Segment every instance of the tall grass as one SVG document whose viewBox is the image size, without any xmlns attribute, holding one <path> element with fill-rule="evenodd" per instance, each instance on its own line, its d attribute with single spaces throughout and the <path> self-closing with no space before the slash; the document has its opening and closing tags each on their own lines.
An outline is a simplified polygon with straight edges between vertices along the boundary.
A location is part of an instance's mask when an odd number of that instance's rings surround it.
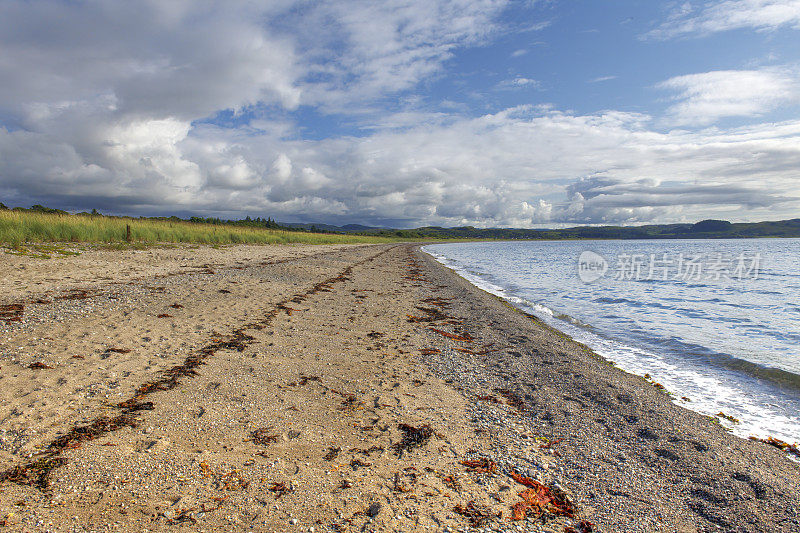
<svg viewBox="0 0 800 533">
<path fill-rule="evenodd" d="M 20 211 L 0 211 L 0 244 L 15 247 L 28 243 L 61 242 L 125 243 L 128 224 L 131 229 L 131 242 L 144 244 L 169 243 L 234 244 L 238 243 L 267 244 L 298 243 L 319 244 L 391 242 L 389 238 L 351 235 L 338 235 L 285 231 L 268 229 L 169 221 L 95 216 L 50 214 Z"/>
</svg>

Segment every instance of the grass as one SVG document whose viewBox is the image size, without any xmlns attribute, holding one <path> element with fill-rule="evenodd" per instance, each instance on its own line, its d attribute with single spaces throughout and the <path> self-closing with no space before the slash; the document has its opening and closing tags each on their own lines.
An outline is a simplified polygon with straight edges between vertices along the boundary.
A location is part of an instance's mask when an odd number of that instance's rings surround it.
<svg viewBox="0 0 800 533">
<path fill-rule="evenodd" d="M 16 249 L 32 243 L 104 243 L 121 247 L 146 245 L 162 243 L 190 243 L 215 245 L 234 244 L 277 244 L 296 243 L 319 244 L 370 243 L 392 242 L 399 239 L 380 237 L 295 232 L 258 228 L 115 217 L 36 213 L 21 211 L 0 211 L 0 245 Z M 131 242 L 126 241 L 127 225 L 131 227 Z"/>
</svg>

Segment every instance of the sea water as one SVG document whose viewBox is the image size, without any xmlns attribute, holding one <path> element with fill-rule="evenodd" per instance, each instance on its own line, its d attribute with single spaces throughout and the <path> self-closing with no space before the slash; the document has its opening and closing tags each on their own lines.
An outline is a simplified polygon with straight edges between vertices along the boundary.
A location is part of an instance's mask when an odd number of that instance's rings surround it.
<svg viewBox="0 0 800 533">
<path fill-rule="evenodd" d="M 738 419 L 737 423 L 719 415 L 718 421 L 740 436 L 775 437 L 792 443 L 800 441 L 800 239 L 745 239 L 737 240 L 517 241 L 434 244 L 422 249 L 480 288 L 497 295 L 573 337 L 625 371 L 644 376 L 664 386 L 681 405 L 712 417 L 721 414 Z"/>
</svg>

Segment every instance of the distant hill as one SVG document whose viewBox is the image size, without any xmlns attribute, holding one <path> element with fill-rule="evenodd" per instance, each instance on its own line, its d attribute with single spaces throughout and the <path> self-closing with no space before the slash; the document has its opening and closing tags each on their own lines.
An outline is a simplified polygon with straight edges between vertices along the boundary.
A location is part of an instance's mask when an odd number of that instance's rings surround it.
<svg viewBox="0 0 800 533">
<path fill-rule="evenodd" d="M 392 231 L 388 228 L 369 226 L 358 224 L 349 224 L 342 226 L 338 226 L 319 223 L 289 223 L 281 222 L 279 224 L 285 227 L 309 230 L 313 228 L 320 231 L 344 233 L 360 233 L 386 231 Z"/>
<path fill-rule="evenodd" d="M 430 238 L 447 239 L 454 238 L 477 239 L 497 239 L 512 240 L 516 239 L 551 240 L 580 239 L 675 239 L 698 238 L 745 238 L 768 237 L 800 237 L 800 218 L 780 221 L 769 221 L 753 223 L 733 223 L 721 220 L 704 220 L 696 223 L 632 226 L 583 226 L 561 229 L 528 229 L 498 228 L 480 229 L 469 226 L 463 227 L 446 228 L 433 226 L 406 230 L 384 230 L 363 232 L 367 234 L 393 236 L 412 239 L 417 238 Z"/>
</svg>

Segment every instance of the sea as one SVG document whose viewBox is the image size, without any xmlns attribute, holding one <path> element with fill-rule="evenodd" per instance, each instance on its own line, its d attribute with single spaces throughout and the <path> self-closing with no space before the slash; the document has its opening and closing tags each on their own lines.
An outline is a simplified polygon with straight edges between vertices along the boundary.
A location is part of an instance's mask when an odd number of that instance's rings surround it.
<svg viewBox="0 0 800 533">
<path fill-rule="evenodd" d="M 500 297 L 574 338 L 623 370 L 662 385 L 679 405 L 713 417 L 738 436 L 774 437 L 790 443 L 800 442 L 800 239 L 513 241 L 431 244 L 422 249 L 478 287 Z"/>
</svg>

